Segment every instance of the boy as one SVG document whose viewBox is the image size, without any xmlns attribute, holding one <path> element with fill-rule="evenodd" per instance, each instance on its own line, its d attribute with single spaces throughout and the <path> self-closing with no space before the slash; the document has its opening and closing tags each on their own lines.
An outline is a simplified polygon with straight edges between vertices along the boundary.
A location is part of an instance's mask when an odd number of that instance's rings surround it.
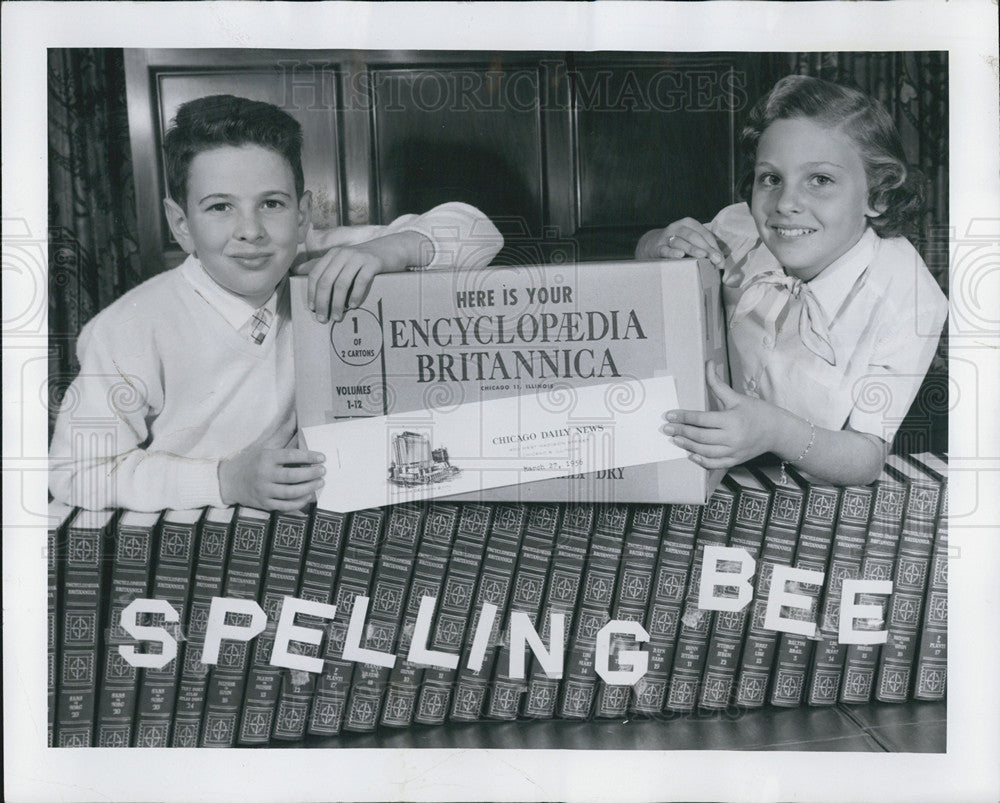
<svg viewBox="0 0 1000 803">
<path fill-rule="evenodd" d="M 481 267 L 489 263 L 502 246 L 502 236 L 480 212 L 463 204 L 444 204 L 422 216 L 405 216 L 384 227 L 369 226 L 310 232 L 311 195 L 303 189 L 300 124 L 274 105 L 228 96 L 212 96 L 183 104 L 164 140 L 169 196 L 163 203 L 172 233 L 189 256 L 178 268 L 153 277 L 105 309 L 85 326 L 79 338 L 80 373 L 67 392 L 50 446 L 50 490 L 57 500 L 88 508 L 122 507 L 140 511 L 240 504 L 271 510 L 294 510 L 308 503 L 322 483 L 324 455 L 294 448 L 295 431 L 293 349 L 286 276 L 298 256 L 326 253 L 297 269 L 309 273 L 309 302 L 318 320 L 341 319 L 345 307 L 361 304 L 375 274 L 412 268 Z"/>
</svg>

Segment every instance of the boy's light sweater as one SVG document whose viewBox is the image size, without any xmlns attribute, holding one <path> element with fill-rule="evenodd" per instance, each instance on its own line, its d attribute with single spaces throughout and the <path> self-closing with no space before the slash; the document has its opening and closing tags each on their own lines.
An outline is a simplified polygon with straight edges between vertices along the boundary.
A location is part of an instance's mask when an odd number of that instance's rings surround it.
<svg viewBox="0 0 1000 803">
<path fill-rule="evenodd" d="M 293 346 L 286 282 L 280 285 L 276 315 L 264 342 L 257 346 L 230 325 L 190 284 L 179 267 L 150 279 L 109 306 L 84 327 L 77 345 L 82 370 L 68 391 L 58 418 L 50 450 L 50 489 L 56 500 L 88 508 L 120 507 L 142 511 L 222 505 L 218 477 L 219 462 L 253 444 L 279 449 L 292 444 L 295 431 Z M 305 244 L 311 253 L 400 231 L 416 231 L 427 236 L 435 250 L 429 267 L 484 267 L 502 247 L 502 237 L 480 212 L 463 204 L 446 204 L 420 216 L 406 216 L 385 227 L 348 227 L 314 233 Z"/>
</svg>

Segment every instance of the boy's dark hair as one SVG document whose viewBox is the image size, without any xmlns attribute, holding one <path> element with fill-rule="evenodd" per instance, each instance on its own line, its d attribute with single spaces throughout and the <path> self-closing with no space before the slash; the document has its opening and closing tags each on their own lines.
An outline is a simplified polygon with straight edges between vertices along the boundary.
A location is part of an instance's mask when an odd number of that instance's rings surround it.
<svg viewBox="0 0 1000 803">
<path fill-rule="evenodd" d="M 781 79 L 752 109 L 739 141 L 751 168 L 738 185 L 741 195 L 749 202 L 753 184 L 753 167 L 760 138 L 766 128 L 779 119 L 809 118 L 823 125 L 840 129 L 856 144 L 864 165 L 868 184 L 870 207 L 882 211 L 880 215 L 869 219 L 869 224 L 881 237 L 912 236 L 917 233 L 925 198 L 925 180 L 919 172 L 907 166 L 899 133 L 890 115 L 878 101 L 856 88 L 808 76 L 792 75 Z"/>
<path fill-rule="evenodd" d="M 292 169 L 297 197 L 301 197 L 304 191 L 304 176 L 301 162 L 302 132 L 300 124 L 291 116 L 272 104 L 229 95 L 213 95 L 186 102 L 179 107 L 171 127 L 164 136 L 163 145 L 166 165 L 168 194 L 181 208 L 186 208 L 188 171 L 192 160 L 198 153 L 224 146 L 257 145 L 274 151 L 285 158 Z"/>
</svg>

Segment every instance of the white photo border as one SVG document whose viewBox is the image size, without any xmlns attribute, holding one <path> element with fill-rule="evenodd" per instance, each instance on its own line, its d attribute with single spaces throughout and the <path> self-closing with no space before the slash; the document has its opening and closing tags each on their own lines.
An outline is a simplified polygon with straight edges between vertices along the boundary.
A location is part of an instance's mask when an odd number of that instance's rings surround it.
<svg viewBox="0 0 1000 803">
<path fill-rule="evenodd" d="M 845 800 L 996 799 L 1000 793 L 998 707 L 1000 547 L 995 524 L 1000 521 L 1000 417 L 995 415 L 1000 367 L 1000 136 L 998 129 L 997 5 L 987 0 L 781 3 L 720 1 L 701 3 L 235 3 L 4 3 L 2 9 L 3 206 L 5 275 L 8 247 L 15 236 L 35 237 L 43 249 L 47 224 L 47 47 L 432 49 L 493 50 L 753 51 L 948 50 L 950 80 L 950 223 L 959 242 L 969 236 L 985 243 L 985 257 L 965 260 L 953 244 L 950 356 L 967 379 L 952 410 L 950 441 L 951 530 L 948 751 L 941 755 L 844 753 L 452 750 L 60 750 L 45 748 L 45 564 L 43 553 L 45 497 L 46 400 L 17 393 L 46 353 L 44 266 L 40 275 L 38 335 L 3 336 L 4 433 L 3 488 L 4 673 L 6 798 L 12 800 L 611 800 Z M 4 327 L 20 301 L 4 294 Z"/>
</svg>

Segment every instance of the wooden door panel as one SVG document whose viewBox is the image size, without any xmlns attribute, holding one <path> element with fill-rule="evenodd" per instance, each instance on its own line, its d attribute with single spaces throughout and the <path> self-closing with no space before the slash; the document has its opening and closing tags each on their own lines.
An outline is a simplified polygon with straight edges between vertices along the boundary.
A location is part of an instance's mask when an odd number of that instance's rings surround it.
<svg viewBox="0 0 1000 803">
<path fill-rule="evenodd" d="M 538 109 L 538 78 L 536 69 L 482 64 L 379 69 L 372 72 L 374 123 L 374 155 L 379 211 L 384 222 L 406 212 L 423 211 L 444 201 L 463 201 L 479 208 L 495 222 L 510 242 L 539 238 L 546 219 L 542 133 Z M 511 104 L 508 88 L 516 80 L 521 101 Z"/>
<path fill-rule="evenodd" d="M 306 185 L 314 194 L 314 225 L 320 228 L 353 223 L 386 222 L 404 213 L 422 212 L 444 201 L 460 200 L 478 207 L 499 226 L 507 242 L 497 261 L 505 265 L 630 257 L 641 232 L 687 214 L 704 220 L 735 198 L 734 135 L 754 73 L 744 54 L 711 54 L 364 51 L 132 51 L 126 51 L 131 129 L 143 256 L 149 275 L 183 258 L 162 220 L 161 200 L 166 191 L 160 149 L 165 129 L 181 102 L 209 94 L 230 93 L 275 103 L 303 123 Z"/>
<path fill-rule="evenodd" d="M 734 112 L 746 101 L 743 93 L 730 91 L 737 80 L 728 59 L 715 62 L 663 54 L 657 61 L 633 60 L 627 54 L 594 61 L 593 56 L 576 65 L 571 84 L 574 100 L 574 136 L 578 151 L 579 224 L 575 234 L 586 258 L 630 257 L 640 233 L 687 215 L 706 221 L 734 198 Z"/>
</svg>

